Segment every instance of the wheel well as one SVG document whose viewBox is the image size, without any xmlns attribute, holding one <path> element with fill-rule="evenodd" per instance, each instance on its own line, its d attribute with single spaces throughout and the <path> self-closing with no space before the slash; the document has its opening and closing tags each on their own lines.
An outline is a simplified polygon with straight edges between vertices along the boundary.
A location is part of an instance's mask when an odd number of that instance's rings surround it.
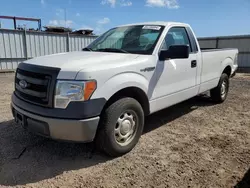
<svg viewBox="0 0 250 188">
<path fill-rule="evenodd" d="M 150 111 L 149 106 L 149 101 L 147 96 L 144 91 L 139 88 L 135 87 L 127 87 L 129 88 L 125 88 L 117 92 L 109 99 L 105 105 L 103 110 L 104 110 L 110 105 L 119 99 L 123 97 L 130 97 L 136 99 L 141 105 L 144 111 L 145 116 L 146 115 L 149 115 Z"/>
<path fill-rule="evenodd" d="M 223 70 L 223 73 L 226 73 L 228 76 L 229 78 L 231 74 L 231 68 L 232 67 L 228 66 Z"/>
</svg>

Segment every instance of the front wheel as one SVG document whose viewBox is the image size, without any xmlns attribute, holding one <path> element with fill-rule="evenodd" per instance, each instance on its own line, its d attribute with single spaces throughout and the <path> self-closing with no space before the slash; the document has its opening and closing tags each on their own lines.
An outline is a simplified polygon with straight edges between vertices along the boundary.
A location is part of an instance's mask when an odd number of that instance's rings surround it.
<svg viewBox="0 0 250 188">
<path fill-rule="evenodd" d="M 127 98 L 122 98 L 118 100 L 105 109 L 102 115 L 99 129 L 97 133 L 96 142 L 98 148 L 99 148 L 109 155 L 113 157 L 120 156 L 132 150 L 137 143 L 142 133 L 144 125 L 144 113 L 142 108 L 139 102 L 133 98 L 125 97 Z"/>
<path fill-rule="evenodd" d="M 218 86 L 210 91 L 210 93 L 212 100 L 218 103 L 221 103 L 225 101 L 227 97 L 229 89 L 229 78 L 227 74 L 223 73 L 220 78 Z"/>
</svg>

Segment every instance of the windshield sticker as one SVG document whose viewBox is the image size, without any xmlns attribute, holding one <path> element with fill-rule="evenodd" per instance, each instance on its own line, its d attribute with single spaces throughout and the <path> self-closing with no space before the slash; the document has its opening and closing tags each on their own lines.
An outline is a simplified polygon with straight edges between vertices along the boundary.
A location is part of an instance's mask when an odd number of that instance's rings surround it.
<svg viewBox="0 0 250 188">
<path fill-rule="evenodd" d="M 161 28 L 161 26 L 154 26 L 146 25 L 148 26 L 143 26 L 142 30 L 143 29 L 147 29 L 154 30 L 160 30 Z"/>
</svg>

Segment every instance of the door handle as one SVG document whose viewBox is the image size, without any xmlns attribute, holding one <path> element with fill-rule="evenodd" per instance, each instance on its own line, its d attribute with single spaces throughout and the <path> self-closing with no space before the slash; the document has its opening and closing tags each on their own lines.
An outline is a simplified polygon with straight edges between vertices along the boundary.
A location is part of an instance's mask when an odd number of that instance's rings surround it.
<svg viewBox="0 0 250 188">
<path fill-rule="evenodd" d="M 197 62 L 198 61 L 194 60 L 192 61 L 191 62 L 191 68 L 193 68 L 197 67 Z"/>
</svg>

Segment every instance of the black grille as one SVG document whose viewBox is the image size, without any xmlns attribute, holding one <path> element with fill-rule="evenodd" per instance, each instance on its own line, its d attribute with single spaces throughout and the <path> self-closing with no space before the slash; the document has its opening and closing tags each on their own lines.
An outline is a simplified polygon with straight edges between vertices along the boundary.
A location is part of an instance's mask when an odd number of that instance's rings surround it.
<svg viewBox="0 0 250 188">
<path fill-rule="evenodd" d="M 56 80 L 57 75 L 60 69 L 55 68 L 45 67 L 21 63 L 18 67 L 16 72 L 15 83 L 15 92 L 18 97 L 23 99 L 23 100 L 43 106 L 50 107 L 52 108 L 54 91 Z"/>
<path fill-rule="evenodd" d="M 17 69 L 15 83 L 16 92 L 23 98 L 27 100 L 33 101 L 33 102 L 41 104 L 46 105 L 49 103 L 49 88 L 51 77 L 51 76 L 45 74 L 34 73 L 26 71 L 19 69 Z M 27 86 L 25 88 L 21 86 L 20 82 L 24 80 Z"/>
</svg>

